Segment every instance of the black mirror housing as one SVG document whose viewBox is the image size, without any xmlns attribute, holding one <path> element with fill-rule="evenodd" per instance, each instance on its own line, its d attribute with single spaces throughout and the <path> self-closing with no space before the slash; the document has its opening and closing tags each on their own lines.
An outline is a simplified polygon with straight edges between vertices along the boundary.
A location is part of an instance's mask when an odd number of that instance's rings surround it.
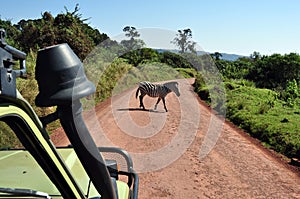
<svg viewBox="0 0 300 199">
<path fill-rule="evenodd" d="M 95 92 L 96 89 L 93 83 L 88 80 L 85 74 L 82 62 L 72 50 L 68 44 L 64 43 L 44 48 L 38 51 L 37 59 L 36 64 L 36 71 L 35 76 L 38 83 L 39 89 L 39 93 L 35 100 L 36 105 L 41 107 L 45 107 L 61 105 L 67 104 L 73 101 L 90 95 Z"/>
</svg>

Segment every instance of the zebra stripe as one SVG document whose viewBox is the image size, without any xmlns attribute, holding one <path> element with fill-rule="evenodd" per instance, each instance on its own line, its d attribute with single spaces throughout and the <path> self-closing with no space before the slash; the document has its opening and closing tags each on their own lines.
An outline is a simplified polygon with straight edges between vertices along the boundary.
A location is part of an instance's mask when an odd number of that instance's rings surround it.
<svg viewBox="0 0 300 199">
<path fill-rule="evenodd" d="M 181 96 L 180 95 L 178 88 L 178 83 L 176 82 L 171 82 L 163 84 L 155 84 L 148 82 L 144 81 L 139 83 L 139 86 L 136 92 L 136 99 L 140 91 L 140 97 L 139 95 L 140 103 L 140 107 L 144 109 L 145 109 L 143 102 L 143 98 L 146 94 L 147 95 L 151 97 L 158 97 L 158 100 L 156 104 L 155 105 L 155 110 L 158 104 L 162 99 L 166 112 L 168 111 L 165 104 L 165 98 L 167 94 L 173 91 L 177 96 Z"/>
<path fill-rule="evenodd" d="M 141 93 L 141 95 L 147 95 L 151 97 L 161 97 L 161 98 L 166 96 L 167 94 L 171 92 L 171 89 L 161 84 L 153 84 L 149 82 L 140 82 L 139 87 L 139 89 Z"/>
</svg>

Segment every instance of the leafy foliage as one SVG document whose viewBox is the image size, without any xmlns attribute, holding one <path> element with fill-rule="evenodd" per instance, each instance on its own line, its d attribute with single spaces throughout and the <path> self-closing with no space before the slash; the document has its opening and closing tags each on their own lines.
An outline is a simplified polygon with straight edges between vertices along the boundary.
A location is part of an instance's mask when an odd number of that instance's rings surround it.
<svg viewBox="0 0 300 199">
<path fill-rule="evenodd" d="M 160 60 L 160 56 L 158 52 L 150 48 L 140 48 L 142 49 L 133 50 L 126 53 L 120 56 L 122 58 L 127 59 L 129 64 L 131 64 L 135 66 L 137 66 L 140 64 L 142 64 L 148 62 L 155 62 Z"/>
<path fill-rule="evenodd" d="M 6 31 L 6 35 L 5 40 L 8 44 L 17 48 L 19 47 L 19 45 L 17 41 L 14 39 L 17 38 L 20 33 L 20 31 L 16 28 L 18 27 L 13 26 L 11 22 L 12 21 L 4 21 L 0 19 L 0 28 L 4 29 Z"/>
<path fill-rule="evenodd" d="M 286 88 L 281 94 L 281 99 L 283 99 L 286 103 L 288 106 L 292 107 L 296 105 L 296 104 L 300 105 L 299 100 L 300 100 L 299 97 L 300 97 L 298 85 L 296 80 L 295 79 L 291 81 L 288 81 L 286 87 Z"/>
<path fill-rule="evenodd" d="M 216 66 L 224 78 L 225 79 L 244 79 L 249 73 L 249 69 L 250 71 L 253 67 L 253 63 L 251 59 L 247 58 L 241 58 L 233 62 L 225 60 L 215 60 Z"/>
<path fill-rule="evenodd" d="M 246 78 L 255 82 L 258 87 L 265 88 L 281 88 L 279 87 L 285 88 L 287 82 L 292 81 L 294 78 L 298 83 L 300 79 L 300 56 L 294 52 L 289 54 L 283 55 L 278 54 L 274 54 L 270 56 L 264 56 L 260 59 L 254 62 L 254 66 L 249 72 Z"/>
<path fill-rule="evenodd" d="M 192 63 L 189 62 L 184 56 L 180 55 L 177 54 L 172 52 L 166 51 L 161 53 L 161 62 L 169 65 L 175 68 L 193 68 Z"/>
<path fill-rule="evenodd" d="M 125 32 L 125 36 L 129 38 L 128 40 L 123 40 L 119 43 L 126 49 L 126 52 L 130 52 L 130 51 L 139 49 L 145 46 L 145 44 L 143 40 L 139 39 L 140 35 L 136 29 L 135 27 L 134 27 L 127 26 L 123 28 L 123 32 Z"/>
<path fill-rule="evenodd" d="M 171 43 L 172 43 L 179 47 L 180 53 L 190 52 L 195 53 L 196 53 L 196 49 L 195 48 L 196 42 L 192 41 L 192 30 L 188 28 L 187 29 L 179 30 L 178 31 L 177 35 Z"/>
<path fill-rule="evenodd" d="M 79 9 L 78 5 L 76 5 L 75 9 L 72 13 L 67 10 L 67 12 L 63 14 L 58 14 L 55 18 L 48 12 L 44 12 L 41 18 L 37 19 L 21 20 L 17 24 L 12 26 L 9 22 L 0 21 L 3 26 L 7 29 L 10 40 L 15 41 L 13 46 L 19 48 L 27 53 L 32 50 L 35 52 L 40 49 L 48 46 L 63 43 L 68 43 L 75 53 L 83 60 L 90 51 L 97 45 L 108 38 L 107 34 L 102 34 L 96 29 L 91 28 L 88 24 L 85 23 L 86 19 L 81 19 L 81 15 L 78 13 Z"/>
</svg>

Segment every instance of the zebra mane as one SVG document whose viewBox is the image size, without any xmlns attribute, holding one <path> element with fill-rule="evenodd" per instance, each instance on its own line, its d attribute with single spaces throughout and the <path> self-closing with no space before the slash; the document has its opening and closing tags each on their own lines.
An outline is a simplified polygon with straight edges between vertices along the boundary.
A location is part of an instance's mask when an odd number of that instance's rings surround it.
<svg viewBox="0 0 300 199">
<path fill-rule="evenodd" d="M 169 88 L 171 88 L 175 86 L 178 86 L 178 82 L 172 81 L 174 82 L 167 82 L 163 84 L 165 86 Z"/>
</svg>

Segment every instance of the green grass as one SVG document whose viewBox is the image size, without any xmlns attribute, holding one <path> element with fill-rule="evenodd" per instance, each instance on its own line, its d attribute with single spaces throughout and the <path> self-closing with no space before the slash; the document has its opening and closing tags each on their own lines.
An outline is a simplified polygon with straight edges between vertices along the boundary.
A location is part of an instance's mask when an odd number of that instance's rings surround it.
<svg viewBox="0 0 300 199">
<path fill-rule="evenodd" d="M 10 127 L 6 125 L 7 124 L 1 121 L 0 122 L 0 149 L 3 148 L 13 148 L 21 146 L 21 144 L 14 133 L 13 132 L 10 128 Z"/>
<path fill-rule="evenodd" d="M 267 146 L 289 157 L 300 157 L 300 119 L 299 106 L 291 107 L 286 106 L 284 101 L 277 99 L 277 93 L 267 89 L 259 89 L 254 87 L 244 86 L 241 85 L 231 89 L 227 89 L 226 95 L 227 97 L 227 104 L 226 102 L 227 110 L 226 117 L 235 124 L 247 131 L 252 136 L 259 139 Z"/>
<path fill-rule="evenodd" d="M 177 70 L 181 76 L 185 78 L 195 78 L 197 74 L 197 71 L 193 68 L 176 68 L 176 72 Z"/>
<path fill-rule="evenodd" d="M 294 103 L 293 107 L 289 106 L 286 102 L 281 100 L 277 97 L 280 95 L 276 92 L 268 89 L 260 89 L 255 87 L 254 83 L 244 80 L 228 80 L 223 83 L 226 90 L 226 118 L 255 138 L 259 139 L 264 145 L 288 157 L 295 157 L 300 158 L 300 108 L 299 103 Z M 195 89 L 199 96 L 214 108 L 215 105 L 210 103 L 210 95 L 208 87 L 204 83 L 202 75 L 198 75 L 196 80 Z M 295 102 L 299 100 L 295 98 Z"/>
</svg>

